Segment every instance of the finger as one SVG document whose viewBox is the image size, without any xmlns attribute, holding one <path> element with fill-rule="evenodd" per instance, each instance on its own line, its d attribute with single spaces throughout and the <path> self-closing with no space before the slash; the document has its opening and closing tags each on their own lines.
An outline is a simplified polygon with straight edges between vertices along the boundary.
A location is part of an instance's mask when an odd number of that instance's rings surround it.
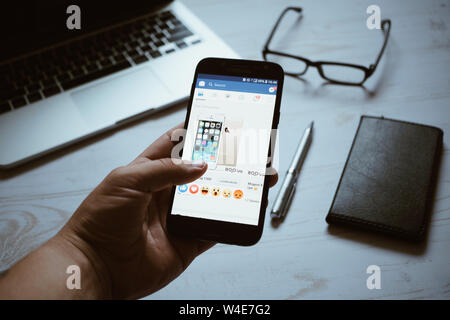
<svg viewBox="0 0 450 320">
<path fill-rule="evenodd" d="M 216 243 L 217 242 L 209 241 L 205 241 L 199 240 L 198 247 L 197 246 L 198 250 L 197 255 L 199 255 L 203 253 L 213 247 Z"/>
<path fill-rule="evenodd" d="M 185 161 L 176 163 L 168 158 L 144 161 L 125 167 L 119 168 L 116 174 L 120 176 L 123 186 L 130 188 L 147 192 L 154 192 L 176 185 L 184 184 L 196 180 L 206 172 L 207 168 L 206 162 L 198 163 L 188 163 Z"/>
<path fill-rule="evenodd" d="M 139 155 L 131 164 L 139 162 L 141 158 L 153 160 L 158 159 L 170 157 L 171 151 L 174 146 L 179 141 L 172 141 L 171 139 L 172 133 L 176 130 L 182 129 L 184 126 L 184 122 L 182 122 L 165 133 L 156 140 Z"/>
</svg>

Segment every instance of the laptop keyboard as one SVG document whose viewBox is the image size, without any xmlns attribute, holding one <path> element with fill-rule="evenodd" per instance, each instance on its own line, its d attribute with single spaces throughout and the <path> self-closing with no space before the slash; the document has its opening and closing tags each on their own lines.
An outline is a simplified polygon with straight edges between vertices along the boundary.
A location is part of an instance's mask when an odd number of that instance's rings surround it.
<svg viewBox="0 0 450 320">
<path fill-rule="evenodd" d="M 9 64 L 0 66 L 0 114 L 14 110 L 86 83 L 134 66 L 152 59 L 156 59 L 200 42 L 186 26 L 170 11 L 165 11 L 156 15 L 144 18 L 122 26 L 43 52 Z"/>
</svg>

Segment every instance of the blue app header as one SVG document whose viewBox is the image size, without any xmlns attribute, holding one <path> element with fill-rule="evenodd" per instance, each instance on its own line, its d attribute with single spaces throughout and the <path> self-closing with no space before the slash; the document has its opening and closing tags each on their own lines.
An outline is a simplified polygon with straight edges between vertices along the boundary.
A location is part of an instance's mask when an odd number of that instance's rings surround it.
<svg viewBox="0 0 450 320">
<path fill-rule="evenodd" d="M 277 80 L 266 79 L 252 78 L 219 75 L 203 74 L 198 74 L 196 84 L 196 88 L 202 89 L 207 89 L 220 90 L 253 93 L 263 94 L 276 95 L 277 89 Z"/>
</svg>

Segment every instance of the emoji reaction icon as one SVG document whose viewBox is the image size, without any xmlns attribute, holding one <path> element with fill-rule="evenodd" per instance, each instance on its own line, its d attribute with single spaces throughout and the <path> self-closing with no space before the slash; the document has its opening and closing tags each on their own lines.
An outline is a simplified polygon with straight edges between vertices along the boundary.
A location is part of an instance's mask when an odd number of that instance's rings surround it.
<svg viewBox="0 0 450 320">
<path fill-rule="evenodd" d="M 233 195 L 235 199 L 241 199 L 243 196 L 243 191 L 238 189 L 239 190 L 235 190 L 233 194 Z"/>
<path fill-rule="evenodd" d="M 189 189 L 190 193 L 194 194 L 198 192 L 199 188 L 197 185 L 194 184 L 190 186 Z"/>
<path fill-rule="evenodd" d="M 232 193 L 233 192 L 229 189 L 224 189 L 222 193 L 224 198 L 230 198 Z"/>
<path fill-rule="evenodd" d="M 218 187 L 213 187 L 211 192 L 213 196 L 217 196 L 215 197 L 219 196 L 220 192 L 220 188 Z"/>
<path fill-rule="evenodd" d="M 202 186 L 200 190 L 202 195 L 207 195 L 209 192 L 209 188 L 206 186 Z"/>
<path fill-rule="evenodd" d="M 182 185 L 179 185 L 178 187 L 178 191 L 182 193 L 186 192 L 188 188 L 186 184 Z"/>
</svg>

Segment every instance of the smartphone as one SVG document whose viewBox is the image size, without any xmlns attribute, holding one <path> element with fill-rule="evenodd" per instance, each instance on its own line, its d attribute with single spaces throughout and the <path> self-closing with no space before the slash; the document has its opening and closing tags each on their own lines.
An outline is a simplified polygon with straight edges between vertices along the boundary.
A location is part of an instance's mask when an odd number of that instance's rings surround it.
<svg viewBox="0 0 450 320">
<path fill-rule="evenodd" d="M 197 161 L 207 161 L 208 168 L 204 175 L 197 180 L 185 185 L 175 186 L 172 190 L 169 211 L 167 217 L 167 227 L 170 234 L 237 245 L 252 245 L 258 242 L 262 234 L 268 194 L 268 171 L 270 171 L 276 130 L 278 126 L 284 74 L 282 69 L 278 64 L 259 61 L 213 58 L 206 58 L 199 62 L 196 68 L 186 115 L 185 126 L 186 133 L 180 154 L 182 160 Z"/>
<path fill-rule="evenodd" d="M 194 137 L 195 141 L 193 146 L 192 159 L 194 161 L 204 161 L 208 163 L 208 167 L 211 171 L 215 169 L 218 160 L 222 129 L 224 121 L 224 115 L 216 114 L 206 114 L 200 116 L 197 122 L 197 129 Z"/>
</svg>

